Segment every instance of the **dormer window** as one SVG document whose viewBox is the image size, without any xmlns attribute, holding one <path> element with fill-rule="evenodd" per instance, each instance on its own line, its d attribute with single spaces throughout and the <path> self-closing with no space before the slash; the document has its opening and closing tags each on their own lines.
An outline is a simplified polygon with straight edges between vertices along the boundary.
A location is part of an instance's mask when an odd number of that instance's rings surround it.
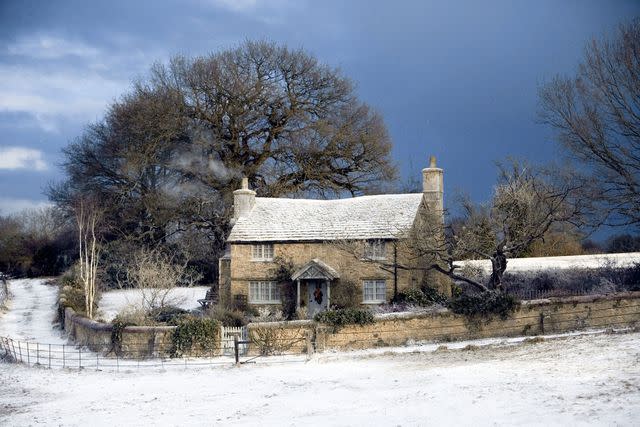
<svg viewBox="0 0 640 427">
<path fill-rule="evenodd" d="M 252 261 L 272 261 L 274 257 L 274 244 L 252 244 Z"/>
<path fill-rule="evenodd" d="M 386 260 L 386 242 L 383 240 L 366 240 L 364 247 L 364 259 L 371 260 Z"/>
</svg>

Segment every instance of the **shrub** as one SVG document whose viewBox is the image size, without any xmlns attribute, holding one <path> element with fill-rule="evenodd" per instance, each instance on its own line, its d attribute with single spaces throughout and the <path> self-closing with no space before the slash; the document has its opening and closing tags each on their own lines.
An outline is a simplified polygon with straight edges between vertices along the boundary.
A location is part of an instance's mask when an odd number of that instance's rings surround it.
<svg viewBox="0 0 640 427">
<path fill-rule="evenodd" d="M 525 295 L 530 291 L 538 291 L 550 296 L 557 296 L 586 293 L 591 294 L 627 291 L 640 289 L 640 263 L 625 267 L 619 267 L 612 263 L 605 263 L 598 268 L 588 269 L 579 269 L 581 268 L 543 271 L 515 272 L 505 274 L 503 282 L 510 293 Z"/>
<path fill-rule="evenodd" d="M 132 326 L 133 324 L 121 319 L 117 317 L 112 321 L 111 342 L 112 346 L 110 352 L 114 352 L 118 356 L 122 355 L 122 333 L 124 329 L 128 326 Z"/>
<path fill-rule="evenodd" d="M 261 307 L 257 309 L 258 315 L 253 317 L 252 321 L 257 322 L 276 322 L 284 320 L 283 311 L 278 308 Z"/>
<path fill-rule="evenodd" d="M 172 344 L 171 357 L 180 357 L 186 354 L 194 352 L 205 354 L 211 354 L 219 347 L 220 324 L 217 320 L 209 318 L 204 318 L 190 316 L 181 318 L 175 322 L 177 327 L 173 333 Z"/>
<path fill-rule="evenodd" d="M 232 327 L 240 327 L 246 325 L 247 321 L 244 313 L 238 310 L 229 309 L 221 305 L 217 305 L 208 309 L 207 314 L 208 318 L 214 319 L 220 322 L 223 326 Z"/>
<path fill-rule="evenodd" d="M 291 280 L 291 277 L 295 269 L 294 263 L 290 260 L 282 257 L 277 257 L 273 260 L 276 265 L 269 273 L 272 278 L 277 282 L 280 287 L 280 292 L 282 303 L 283 314 L 286 319 L 292 319 L 295 315 L 296 307 L 297 289 L 295 285 Z"/>
<path fill-rule="evenodd" d="M 125 323 L 132 326 L 154 326 L 158 324 L 154 317 L 149 314 L 151 313 L 137 306 L 133 305 L 129 305 L 120 311 L 112 321 L 112 324 L 119 323 Z"/>
<path fill-rule="evenodd" d="M 352 324 L 363 325 L 374 323 L 373 315 L 368 309 L 350 308 L 344 309 L 330 310 L 318 313 L 313 317 L 316 322 L 327 324 L 332 326 L 336 329 L 343 326 Z"/>
<path fill-rule="evenodd" d="M 162 323 L 170 323 L 175 322 L 182 317 L 186 316 L 188 313 L 188 311 L 174 306 L 165 306 L 152 309 L 149 313 L 149 317 L 153 319 L 155 322 Z"/>
<path fill-rule="evenodd" d="M 75 278 L 72 269 L 60 279 L 60 288 L 58 302 L 59 300 L 59 318 L 64 319 L 64 309 L 68 307 L 72 308 L 78 315 L 86 315 L 84 286 Z M 94 303 L 94 312 L 97 307 L 97 297 Z"/>
<path fill-rule="evenodd" d="M 354 281 L 349 279 L 342 279 L 335 286 L 331 286 L 331 305 L 336 309 L 356 308 L 359 306 L 361 295 L 360 291 Z"/>
<path fill-rule="evenodd" d="M 459 297 L 449 301 L 449 307 L 454 313 L 464 315 L 471 318 L 489 318 L 496 314 L 503 320 L 507 318 L 518 308 L 520 303 L 518 299 L 512 295 L 494 291 L 490 291 L 477 294 L 464 294 Z"/>
<path fill-rule="evenodd" d="M 425 307 L 437 304 L 444 304 L 448 300 L 444 296 L 440 294 L 434 289 L 427 286 L 425 286 L 420 289 L 412 288 L 399 293 L 393 302 L 395 303 L 412 305 L 416 306 Z"/>
<path fill-rule="evenodd" d="M 276 328 L 268 327 L 252 327 L 250 330 L 250 340 L 256 347 L 261 355 L 265 356 L 283 354 L 291 349 L 295 345 L 304 339 L 304 330 L 300 328 L 293 330 L 289 330 L 282 328 Z"/>
</svg>

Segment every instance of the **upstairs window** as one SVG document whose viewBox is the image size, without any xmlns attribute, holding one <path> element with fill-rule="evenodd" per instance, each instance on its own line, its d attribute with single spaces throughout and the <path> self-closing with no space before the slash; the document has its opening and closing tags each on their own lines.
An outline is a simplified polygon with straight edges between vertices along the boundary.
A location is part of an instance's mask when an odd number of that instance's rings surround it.
<svg viewBox="0 0 640 427">
<path fill-rule="evenodd" d="M 383 240 L 366 240 L 364 248 L 364 259 L 373 260 L 386 260 L 386 242 Z"/>
<path fill-rule="evenodd" d="M 386 284 L 385 280 L 365 280 L 363 283 L 363 302 L 371 304 L 380 304 L 386 302 Z"/>
<path fill-rule="evenodd" d="M 273 244 L 253 244 L 252 247 L 252 261 L 272 261 L 274 257 L 274 248 Z"/>
</svg>

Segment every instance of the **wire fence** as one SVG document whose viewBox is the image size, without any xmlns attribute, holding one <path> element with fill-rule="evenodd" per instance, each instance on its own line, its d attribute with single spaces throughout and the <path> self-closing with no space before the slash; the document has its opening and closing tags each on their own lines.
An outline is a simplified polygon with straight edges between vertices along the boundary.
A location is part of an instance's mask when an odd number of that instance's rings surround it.
<svg viewBox="0 0 640 427">
<path fill-rule="evenodd" d="M 583 287 L 582 288 L 568 289 L 557 289 L 545 290 L 529 289 L 507 290 L 508 293 L 517 297 L 522 300 L 532 300 L 549 298 L 554 297 L 560 297 L 583 296 L 598 293 L 594 291 Z"/>
<path fill-rule="evenodd" d="M 81 369 L 127 371 L 149 368 L 157 369 L 184 368 L 189 368 L 263 362 L 275 363 L 284 361 L 291 362 L 308 360 L 308 355 L 297 352 L 280 352 L 276 351 L 262 354 L 259 349 L 252 352 L 242 350 L 254 342 L 247 340 L 240 340 L 236 337 L 232 352 L 228 352 L 228 347 L 219 346 L 202 349 L 191 350 L 188 355 L 173 357 L 156 356 L 159 354 L 170 354 L 171 348 L 158 348 L 156 355 L 142 356 L 148 348 L 144 345 L 127 345 L 127 356 L 123 356 L 108 346 L 99 351 L 93 346 L 93 350 L 86 347 L 69 344 L 47 344 L 18 340 L 7 337 L 0 337 L 0 356 L 7 361 L 18 363 L 31 367 L 36 367 L 52 369 Z"/>
</svg>

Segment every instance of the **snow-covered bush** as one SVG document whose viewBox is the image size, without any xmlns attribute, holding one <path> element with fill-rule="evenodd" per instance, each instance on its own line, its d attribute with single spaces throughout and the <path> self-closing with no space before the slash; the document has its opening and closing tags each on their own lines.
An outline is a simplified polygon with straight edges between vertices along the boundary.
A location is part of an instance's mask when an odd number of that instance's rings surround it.
<svg viewBox="0 0 640 427">
<path fill-rule="evenodd" d="M 495 315 L 499 316 L 503 320 L 508 318 L 519 306 L 519 301 L 512 295 L 494 291 L 490 291 L 476 294 L 464 294 L 449 301 L 449 307 L 454 313 L 464 315 L 471 318 L 490 318 Z"/>
<path fill-rule="evenodd" d="M 374 318 L 372 313 L 369 309 L 351 308 L 344 309 L 330 310 L 318 313 L 314 316 L 314 320 L 317 322 L 333 326 L 335 330 L 346 325 L 356 324 L 357 325 L 364 325 L 374 323 Z"/>
</svg>

